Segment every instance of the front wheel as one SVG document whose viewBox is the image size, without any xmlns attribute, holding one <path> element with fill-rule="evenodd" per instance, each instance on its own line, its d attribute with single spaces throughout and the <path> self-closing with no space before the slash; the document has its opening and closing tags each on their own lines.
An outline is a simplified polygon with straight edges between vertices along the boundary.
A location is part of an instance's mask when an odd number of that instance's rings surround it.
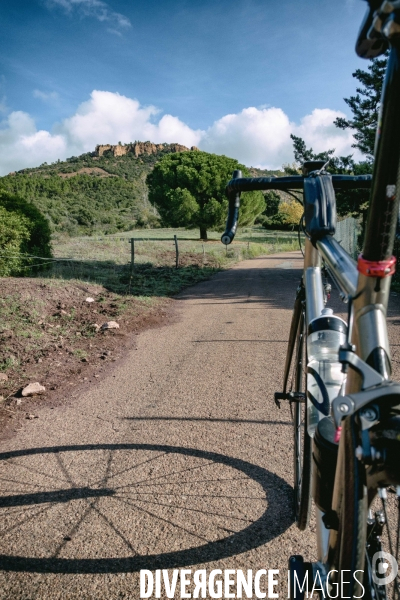
<svg viewBox="0 0 400 600">
<path fill-rule="evenodd" d="M 306 415 L 306 403 L 294 402 L 293 410 L 294 438 L 294 508 L 295 518 L 297 525 L 300 530 L 305 530 L 309 522 L 311 502 L 311 486 L 312 454 L 311 450 L 312 442 L 307 430 Z M 297 334 L 297 339 L 294 370 L 293 377 L 293 391 L 302 393 L 306 395 L 306 369 L 307 363 L 305 325 L 305 316 L 303 310 L 300 316 Z"/>
<path fill-rule="evenodd" d="M 400 599 L 400 589 L 398 571 L 400 536 L 400 502 L 399 473 L 398 464 L 380 472 L 379 467 L 367 466 L 357 456 L 356 448 L 360 448 L 360 430 L 356 415 L 344 420 L 339 447 L 338 463 L 336 475 L 333 507 L 338 517 L 338 530 L 331 533 L 330 554 L 329 559 L 330 569 L 337 569 L 337 573 L 350 573 L 349 582 L 338 582 L 343 588 L 343 597 L 379 600 Z M 398 463 L 399 449 L 400 417 L 396 416 L 380 426 L 379 437 L 388 440 L 392 447 L 393 464 Z M 387 471 L 389 476 L 381 475 Z"/>
</svg>

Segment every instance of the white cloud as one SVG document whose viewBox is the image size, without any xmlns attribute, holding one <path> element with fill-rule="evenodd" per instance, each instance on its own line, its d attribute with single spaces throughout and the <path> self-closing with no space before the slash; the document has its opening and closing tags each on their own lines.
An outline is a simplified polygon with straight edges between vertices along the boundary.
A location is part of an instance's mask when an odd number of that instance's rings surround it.
<svg viewBox="0 0 400 600">
<path fill-rule="evenodd" d="M 291 139 L 290 134 L 293 128 L 286 114 L 280 108 L 268 108 L 258 109 L 254 107 L 243 109 L 240 113 L 227 115 L 216 121 L 205 133 L 200 142 L 200 148 L 207 151 L 234 157 L 247 165 L 280 167 L 290 154 Z"/>
<path fill-rule="evenodd" d="M 93 150 L 97 144 L 107 144 L 128 143 L 136 140 L 173 143 L 180 143 L 189 147 L 194 145 L 203 150 L 232 157 L 247 165 L 268 168 L 280 168 L 282 164 L 293 161 L 293 149 L 290 133 L 304 137 L 307 146 L 312 146 L 315 152 L 333 148 L 341 155 L 353 153 L 351 146 L 353 139 L 350 133 L 336 128 L 333 124 L 334 119 L 342 113 L 328 109 L 315 109 L 310 115 L 306 115 L 297 126 L 280 108 L 245 108 L 240 113 L 226 115 L 216 121 L 206 130 L 194 130 L 175 116 L 167 114 L 160 117 L 160 110 L 154 106 L 141 106 L 139 101 L 116 93 L 94 90 L 87 101 L 83 102 L 73 115 L 55 126 L 52 131 L 37 130 L 34 120 L 26 113 L 19 111 L 13 112 L 0 125 L 0 174 L 61 159 Z"/>
<path fill-rule="evenodd" d="M 57 160 L 58 157 L 64 157 L 67 151 L 65 140 L 62 136 L 57 135 L 53 135 L 48 132 L 43 130 L 37 131 L 34 120 L 28 114 L 21 111 L 15 111 L 9 115 L 8 119 L 0 124 L 0 174 L 4 174 L 22 168 L 32 166 L 37 166 L 43 162 L 49 162 Z"/>
<path fill-rule="evenodd" d="M 310 115 L 303 117 L 299 126 L 295 127 L 293 133 L 301 137 L 306 141 L 307 145 L 312 147 L 315 152 L 321 152 L 328 149 L 335 149 L 335 154 L 339 155 L 354 154 L 355 158 L 361 158 L 358 153 L 356 157 L 355 150 L 350 147 L 354 140 L 350 131 L 338 129 L 333 123 L 337 117 L 345 117 L 346 115 L 338 111 L 334 111 L 330 109 L 314 109 Z"/>
<path fill-rule="evenodd" d="M 203 135 L 199 145 L 202 150 L 223 154 L 236 158 L 241 162 L 249 166 L 276 169 L 281 167 L 283 163 L 293 162 L 293 145 L 290 135 L 292 133 L 301 137 L 305 140 L 307 147 L 312 147 L 315 152 L 319 152 L 334 148 L 336 155 L 354 154 L 355 158 L 361 158 L 350 146 L 354 141 L 351 133 L 337 128 L 333 123 L 338 116 L 345 117 L 343 113 L 329 109 L 315 109 L 311 114 L 304 116 L 299 125 L 290 121 L 287 115 L 279 108 L 258 108 L 252 107 L 243 110 L 239 113 L 225 116 L 215 122 Z"/>
<path fill-rule="evenodd" d="M 101 0 L 46 0 L 46 4 L 49 8 L 60 7 L 64 9 L 67 13 L 71 13 L 75 10 L 82 16 L 95 18 L 101 22 L 111 22 L 115 27 L 109 29 L 110 32 L 120 34 L 120 29 L 125 29 L 131 27 L 131 23 L 128 17 L 112 10 L 106 3 Z"/>
</svg>

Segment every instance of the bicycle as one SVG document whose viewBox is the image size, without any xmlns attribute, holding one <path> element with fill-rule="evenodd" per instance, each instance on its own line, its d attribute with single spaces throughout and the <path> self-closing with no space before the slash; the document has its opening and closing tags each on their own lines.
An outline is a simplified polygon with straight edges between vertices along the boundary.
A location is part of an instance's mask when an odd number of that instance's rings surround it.
<svg viewBox="0 0 400 600">
<path fill-rule="evenodd" d="M 288 401 L 293 408 L 294 432 L 294 514 L 299 529 L 307 528 L 312 498 L 316 507 L 318 562 L 308 563 L 298 554 L 289 558 L 290 598 L 302 598 L 315 588 L 316 580 L 324 597 L 340 587 L 337 597 L 386 599 L 400 597 L 397 569 L 400 541 L 400 385 L 390 380 L 391 366 L 386 324 L 386 313 L 391 280 L 396 263 L 392 255 L 400 194 L 400 2 L 371 1 L 357 40 L 356 48 L 359 55 L 368 58 L 377 56 L 390 46 L 390 54 L 382 98 L 380 126 L 378 130 L 373 176 L 330 175 L 322 162 L 314 161 L 303 164 L 303 175 L 274 178 L 242 178 L 240 171 L 235 171 L 226 189 L 229 203 L 227 226 L 220 240 L 227 245 L 233 240 L 237 228 L 241 192 L 255 190 L 303 190 L 305 243 L 303 275 L 296 294 L 284 373 L 283 392 L 275 393 L 275 402 Z M 357 187 L 371 187 L 370 203 L 363 250 L 356 264 L 333 237 L 336 223 L 335 189 L 351 189 Z M 321 271 L 322 262 L 348 302 L 348 324 L 325 309 L 324 286 Z M 389 556 L 394 560 L 390 577 L 382 576 Z M 351 574 L 350 581 L 344 581 L 343 573 Z M 293 384 L 288 383 L 292 373 Z"/>
</svg>

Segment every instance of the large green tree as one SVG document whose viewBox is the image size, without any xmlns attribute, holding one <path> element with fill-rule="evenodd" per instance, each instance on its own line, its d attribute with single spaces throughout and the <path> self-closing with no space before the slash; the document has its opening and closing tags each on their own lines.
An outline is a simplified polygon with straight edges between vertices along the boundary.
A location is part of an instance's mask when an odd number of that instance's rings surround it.
<svg viewBox="0 0 400 600">
<path fill-rule="evenodd" d="M 207 230 L 221 230 L 226 220 L 228 203 L 225 194 L 226 183 L 231 179 L 233 171 L 237 169 L 242 170 L 243 176 L 250 176 L 249 171 L 236 160 L 223 156 L 197 151 L 192 151 L 171 154 L 164 156 L 147 178 L 150 202 L 156 205 L 165 225 L 175 227 L 199 227 L 201 239 L 207 239 Z M 251 225 L 266 207 L 262 192 L 247 192 L 242 195 L 239 225 Z"/>
</svg>

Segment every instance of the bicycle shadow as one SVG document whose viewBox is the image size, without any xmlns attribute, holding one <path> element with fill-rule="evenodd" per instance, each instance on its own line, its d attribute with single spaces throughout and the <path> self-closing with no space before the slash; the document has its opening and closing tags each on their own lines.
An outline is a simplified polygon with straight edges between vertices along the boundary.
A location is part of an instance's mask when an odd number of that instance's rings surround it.
<svg viewBox="0 0 400 600">
<path fill-rule="evenodd" d="M 261 487 L 267 506 L 262 515 L 242 529 L 215 541 L 208 541 L 199 546 L 153 554 L 103 558 L 63 558 L 58 555 L 42 556 L 0 555 L 0 568 L 4 571 L 47 573 L 77 573 L 82 574 L 135 572 L 141 569 L 169 569 L 216 561 L 252 550 L 269 542 L 284 532 L 293 523 L 291 506 L 292 498 L 292 488 L 280 477 L 264 468 L 246 461 L 217 453 L 190 448 L 151 444 L 105 444 L 94 444 L 35 448 L 0 453 L 0 462 L 14 459 L 39 456 L 43 458 L 47 455 L 61 455 L 72 452 L 86 453 L 101 450 L 109 451 L 111 457 L 113 452 L 124 451 L 143 451 L 160 452 L 170 460 L 173 455 L 189 457 L 206 461 L 206 465 L 213 464 L 235 470 L 254 484 Z M 13 507 L 29 506 L 30 508 L 48 503 L 56 505 L 78 499 L 85 499 L 88 503 L 87 513 L 91 507 L 96 510 L 95 504 L 89 504 L 89 497 L 94 502 L 99 498 L 109 497 L 118 500 L 118 489 L 114 489 L 110 480 L 102 478 L 100 488 L 85 486 L 78 488 L 71 483 L 70 489 L 48 491 L 42 490 L 27 494 L 0 496 L 0 511 Z M 208 512 L 216 521 L 221 514 Z M 203 488 L 208 489 L 206 480 Z M 18 523 L 13 525 L 12 530 L 17 527 Z M 123 539 L 123 532 L 118 532 Z"/>
</svg>

